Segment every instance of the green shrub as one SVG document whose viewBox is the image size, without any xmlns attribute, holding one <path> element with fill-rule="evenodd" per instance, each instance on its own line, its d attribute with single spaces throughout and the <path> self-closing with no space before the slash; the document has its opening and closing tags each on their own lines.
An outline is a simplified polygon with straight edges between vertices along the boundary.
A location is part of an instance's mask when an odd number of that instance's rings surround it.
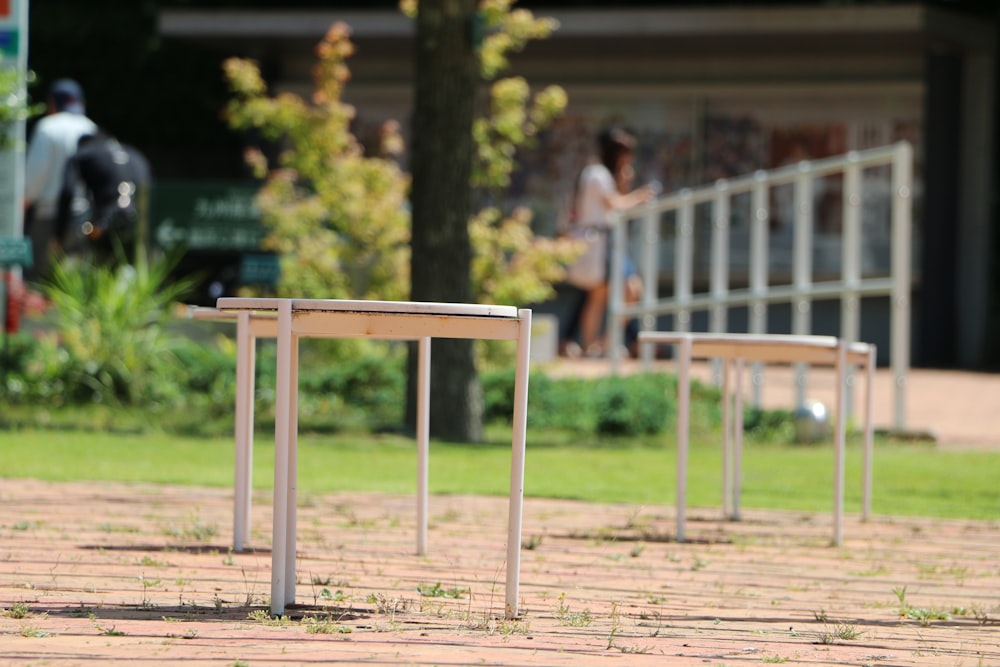
<svg viewBox="0 0 1000 667">
<path fill-rule="evenodd" d="M 592 404 L 593 382 L 588 380 L 572 379 L 553 379 L 537 371 L 531 374 L 529 382 L 529 397 L 528 426 L 534 428 L 550 428 L 581 432 L 592 432 L 594 427 Z M 480 377 L 484 396 L 484 420 L 510 423 L 513 413 L 515 372 L 510 370 L 483 372 Z"/>
<path fill-rule="evenodd" d="M 118 267 L 97 265 L 91 262 L 66 259 L 54 265 L 52 282 L 45 286 L 45 292 L 59 313 L 57 323 L 61 346 L 70 355 L 63 367 L 68 394 L 74 395 L 77 388 L 89 390 L 92 400 L 109 404 L 144 405 L 175 401 L 182 397 L 174 383 L 161 382 L 177 364 L 173 356 L 173 347 L 176 340 L 164 331 L 164 325 L 176 300 L 191 286 L 185 281 L 168 282 L 167 277 L 174 263 L 171 258 L 149 263 L 139 251 L 134 266 L 124 265 Z"/>
<path fill-rule="evenodd" d="M 387 353 L 372 345 L 364 345 L 360 354 L 334 362 L 318 363 L 300 374 L 300 393 L 308 398 L 305 420 L 321 423 L 323 413 L 340 412 L 341 421 L 371 430 L 379 430 L 403 425 L 406 385 L 405 356 L 400 348 L 390 348 Z"/>
<path fill-rule="evenodd" d="M 630 435 L 659 433 L 673 417 L 675 383 L 671 377 L 661 374 L 652 374 L 596 379 L 564 378 L 555 380 L 536 370 L 529 380 L 528 427 L 560 429 L 576 432 L 609 435 Z M 481 380 L 484 389 L 485 413 L 488 419 L 509 421 L 512 415 L 514 382 L 514 371 L 497 371 L 483 374 Z"/>
<path fill-rule="evenodd" d="M 599 382 L 595 395 L 596 431 L 601 434 L 628 436 L 659 433 L 673 417 L 676 404 L 675 389 L 666 376 L 661 374 L 642 374 L 629 377 L 612 377 Z"/>
<path fill-rule="evenodd" d="M 91 395 L 75 385 L 72 379 L 80 370 L 78 362 L 70 357 L 67 351 L 58 345 L 58 337 L 54 335 L 43 335 L 36 338 L 24 332 L 8 336 L 3 349 L 2 358 L 3 381 L 0 393 L 7 405 L 24 405 L 37 404 L 58 407 Z"/>
<path fill-rule="evenodd" d="M 794 438 L 795 418 L 794 412 L 790 410 L 765 410 L 752 406 L 744 409 L 744 432 L 750 437 L 756 440 L 769 441 L 792 442 Z"/>
</svg>

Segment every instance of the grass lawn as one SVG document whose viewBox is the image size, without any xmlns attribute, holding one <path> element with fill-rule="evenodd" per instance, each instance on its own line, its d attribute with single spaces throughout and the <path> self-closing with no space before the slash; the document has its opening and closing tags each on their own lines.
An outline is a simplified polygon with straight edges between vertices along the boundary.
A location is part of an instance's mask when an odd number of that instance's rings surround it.
<svg viewBox="0 0 1000 667">
<path fill-rule="evenodd" d="M 34 478 L 53 481 L 109 480 L 232 487 L 233 481 L 233 448 L 231 439 L 26 430 L 0 432 L 0 478 Z M 525 496 L 571 498 L 589 501 L 673 505 L 675 497 L 675 456 L 670 436 L 645 440 L 580 442 L 561 434 L 529 433 L 525 486 Z M 989 519 L 1000 518 L 999 452 L 938 450 L 930 445 L 876 442 L 872 511 L 877 514 Z M 415 492 L 415 449 L 412 439 L 396 436 L 344 435 L 305 435 L 300 438 L 299 492 L 309 494 L 345 491 Z M 748 443 L 744 452 L 743 507 L 828 511 L 832 506 L 832 448 L 830 444 L 796 445 Z M 481 445 L 431 443 L 430 487 L 433 494 L 507 495 L 509 483 L 509 430 L 489 429 L 490 443 Z M 716 440 L 705 438 L 692 444 L 689 461 L 688 504 L 694 507 L 721 507 L 721 449 Z M 859 441 L 849 445 L 847 461 L 846 512 L 860 512 L 862 454 Z M 265 490 L 272 485 L 273 439 L 257 433 L 254 456 L 254 487 Z"/>
</svg>

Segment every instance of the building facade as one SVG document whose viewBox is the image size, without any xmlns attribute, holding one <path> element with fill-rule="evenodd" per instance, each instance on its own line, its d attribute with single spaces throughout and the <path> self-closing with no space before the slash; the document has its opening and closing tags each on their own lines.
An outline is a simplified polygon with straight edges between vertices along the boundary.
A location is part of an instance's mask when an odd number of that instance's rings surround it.
<svg viewBox="0 0 1000 667">
<path fill-rule="evenodd" d="M 551 38 L 533 43 L 513 59 L 510 74 L 524 75 L 534 86 L 561 84 L 570 96 L 567 112 L 522 159 L 522 168 L 509 194 L 511 201 L 532 207 L 539 232 L 554 233 L 567 209 L 574 180 L 599 128 L 611 123 L 626 124 L 638 134 L 637 180 L 662 182 L 665 190 L 696 186 L 804 159 L 821 158 L 907 139 L 915 148 L 913 331 L 913 361 L 916 365 L 985 368 L 1000 363 L 1000 354 L 989 345 L 998 330 L 998 279 L 992 268 L 997 252 L 995 145 L 996 22 L 923 4 L 661 7 L 564 6 L 534 13 L 558 19 L 559 28 Z M 412 22 L 394 10 L 225 10 L 163 10 L 158 31 L 165 38 L 200 42 L 224 54 L 256 58 L 275 87 L 307 94 L 311 89 L 312 49 L 328 26 L 339 20 L 350 24 L 357 49 L 345 98 L 358 109 L 357 132 L 363 140 L 389 118 L 407 126 L 412 93 Z M 877 202 L 865 212 L 866 273 L 888 272 L 888 218 Z M 837 234 L 841 183 L 832 177 L 817 186 L 817 240 Z M 774 238 L 780 238 L 784 206 L 778 191 L 774 202 Z M 886 175 L 866 174 L 866 188 L 887 188 Z M 878 342 L 885 338 L 878 331 L 868 337 Z"/>
</svg>

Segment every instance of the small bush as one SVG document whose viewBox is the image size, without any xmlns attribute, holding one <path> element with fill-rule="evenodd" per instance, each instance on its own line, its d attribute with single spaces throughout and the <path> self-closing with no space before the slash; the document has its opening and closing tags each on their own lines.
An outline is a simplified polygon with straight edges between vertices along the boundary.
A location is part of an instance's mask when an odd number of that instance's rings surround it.
<svg viewBox="0 0 1000 667">
<path fill-rule="evenodd" d="M 765 410 L 754 407 L 744 409 L 744 431 L 749 437 L 758 440 L 790 442 L 794 439 L 795 417 L 794 412 L 789 410 Z"/>
<path fill-rule="evenodd" d="M 562 429 L 575 432 L 611 435 L 630 435 L 659 433 L 672 419 L 675 411 L 674 382 L 668 375 L 653 374 L 597 379 L 582 379 L 574 378 L 554 379 L 535 371 L 529 380 L 528 427 Z M 481 380 L 484 389 L 485 413 L 487 419 L 509 421 L 512 415 L 514 383 L 514 371 L 483 373 Z"/>
<path fill-rule="evenodd" d="M 405 369 L 405 355 L 392 352 L 385 354 L 370 346 L 367 351 L 359 355 L 330 364 L 320 365 L 318 369 L 304 372 L 300 379 L 300 392 L 313 400 L 314 414 L 338 408 L 356 413 L 351 421 L 372 431 L 402 425 L 404 415 L 406 382 Z"/>
<path fill-rule="evenodd" d="M 666 380 L 666 376 L 658 374 L 645 374 L 629 377 L 612 377 L 601 381 L 595 391 L 596 430 L 599 434 L 629 436 L 659 433 L 673 417 L 676 407 L 675 391 L 668 393 L 672 383 Z"/>
</svg>

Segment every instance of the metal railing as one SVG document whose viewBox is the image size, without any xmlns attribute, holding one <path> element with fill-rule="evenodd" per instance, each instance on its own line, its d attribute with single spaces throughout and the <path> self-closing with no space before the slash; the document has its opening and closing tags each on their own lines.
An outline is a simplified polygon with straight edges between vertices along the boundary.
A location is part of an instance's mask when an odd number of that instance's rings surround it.
<svg viewBox="0 0 1000 667">
<path fill-rule="evenodd" d="M 613 231 L 609 309 L 609 354 L 616 373 L 621 363 L 624 320 L 638 317 L 642 330 L 656 330 L 658 316 L 672 316 L 672 330 L 690 332 L 693 313 L 706 312 L 710 333 L 728 332 L 730 308 L 746 308 L 748 333 L 767 333 L 769 305 L 790 304 L 792 334 L 815 334 L 812 313 L 814 301 L 840 300 L 840 337 L 852 343 L 859 340 L 862 297 L 890 297 L 890 364 L 894 380 L 894 426 L 900 430 L 906 426 L 905 391 L 910 355 L 913 153 L 910 143 L 902 143 L 794 164 L 693 189 L 683 189 L 622 213 Z M 839 263 L 818 281 L 814 275 L 814 253 L 821 238 L 815 232 L 814 185 L 825 177 L 842 178 L 842 213 L 839 219 Z M 889 205 L 870 228 L 887 230 L 888 275 L 864 276 L 862 266 L 862 205 L 880 197 Z M 770 261 L 772 209 L 771 201 L 779 188 L 786 193 L 791 187 L 793 217 L 784 239 L 790 254 L 790 266 Z M 624 270 L 630 240 L 644 287 L 640 302 L 626 305 Z M 875 168 L 892 171 L 886 192 L 863 186 L 863 170 Z M 746 286 L 730 285 L 737 259 L 733 239 L 747 242 L 746 272 L 735 281 Z M 734 199 L 749 197 L 748 212 L 734 237 Z M 800 404 L 806 387 L 806 368 L 796 367 L 796 383 Z M 672 255 L 672 295 L 660 297 L 661 278 L 671 279 L 668 264 Z M 698 256 L 708 265 L 706 275 L 696 276 L 695 267 Z M 708 227 L 707 241 L 696 245 L 698 227 Z M 642 354 L 647 365 L 652 359 L 653 350 L 648 345 Z M 755 375 L 755 401 L 759 403 L 759 375 Z M 696 277 L 707 287 L 696 291 Z M 709 212 L 697 219 L 696 210 Z"/>
</svg>

